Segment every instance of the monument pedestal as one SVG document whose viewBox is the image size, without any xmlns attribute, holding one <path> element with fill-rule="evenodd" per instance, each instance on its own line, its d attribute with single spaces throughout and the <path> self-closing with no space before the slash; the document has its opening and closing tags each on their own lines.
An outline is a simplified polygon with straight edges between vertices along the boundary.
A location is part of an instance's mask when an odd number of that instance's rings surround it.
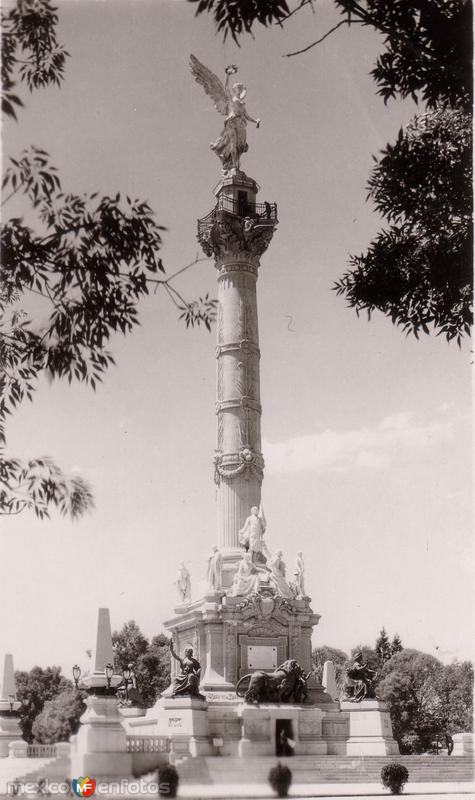
<svg viewBox="0 0 475 800">
<path fill-rule="evenodd" d="M 22 740 L 22 732 L 19 724 L 20 720 L 18 712 L 2 709 L 2 703 L 0 700 L 0 758 L 9 757 L 9 744 L 18 740 Z"/>
<path fill-rule="evenodd" d="M 192 697 L 162 698 L 155 707 L 158 718 L 158 735 L 170 736 L 171 740 L 171 751 L 175 758 L 188 756 L 192 757 L 214 755 L 215 751 L 210 740 L 207 709 L 208 711 L 208 702 Z"/>
<path fill-rule="evenodd" d="M 108 778 L 118 776 L 127 776 L 132 774 L 132 756 L 126 752 L 126 732 L 122 724 L 116 696 L 90 696 L 86 699 L 87 709 L 81 718 L 81 725 L 74 742 L 74 748 L 71 753 L 71 775 L 75 777 L 85 775 L 89 775 L 95 778 Z"/>
<path fill-rule="evenodd" d="M 349 737 L 347 741 L 346 755 L 399 755 L 399 748 L 393 737 L 391 721 L 388 706 L 377 699 L 372 700 L 364 700 L 358 703 L 343 701 L 341 705 L 341 712 L 348 712 L 349 718 Z"/>
</svg>

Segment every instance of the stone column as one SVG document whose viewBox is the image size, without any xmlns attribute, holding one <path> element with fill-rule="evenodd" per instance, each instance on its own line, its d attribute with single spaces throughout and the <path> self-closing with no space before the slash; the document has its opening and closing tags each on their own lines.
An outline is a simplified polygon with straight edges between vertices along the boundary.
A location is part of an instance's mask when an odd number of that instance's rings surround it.
<svg viewBox="0 0 475 800">
<path fill-rule="evenodd" d="M 217 398 L 216 402 L 217 430 L 215 465 L 215 481 L 218 487 L 218 541 L 226 562 L 237 560 L 241 554 L 238 534 L 252 506 L 260 503 L 264 463 L 261 448 L 261 415 L 259 369 L 260 361 L 256 287 L 260 257 L 268 247 L 277 223 L 275 206 L 262 203 L 262 208 L 255 203 L 257 184 L 241 172 L 222 180 L 216 191 L 218 202 L 214 210 L 205 218 L 199 221 L 198 238 L 206 254 L 214 257 L 218 281 L 217 358 Z"/>
</svg>

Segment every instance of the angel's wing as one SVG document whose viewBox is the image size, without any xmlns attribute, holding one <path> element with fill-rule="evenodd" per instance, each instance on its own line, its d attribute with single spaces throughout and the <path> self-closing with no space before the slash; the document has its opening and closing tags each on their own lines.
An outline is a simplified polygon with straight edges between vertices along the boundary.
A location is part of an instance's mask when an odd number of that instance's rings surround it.
<svg viewBox="0 0 475 800">
<path fill-rule="evenodd" d="M 206 92 L 212 99 L 216 108 L 220 114 L 225 115 L 228 113 L 228 97 L 221 81 L 210 69 L 205 66 L 192 54 L 190 56 L 190 65 L 191 71 L 196 81 L 204 88 Z"/>
</svg>

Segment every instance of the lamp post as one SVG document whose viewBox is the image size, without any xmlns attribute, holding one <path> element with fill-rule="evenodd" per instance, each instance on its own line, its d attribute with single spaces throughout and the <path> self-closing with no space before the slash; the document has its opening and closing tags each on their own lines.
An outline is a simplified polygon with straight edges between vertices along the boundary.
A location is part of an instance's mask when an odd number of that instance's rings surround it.
<svg viewBox="0 0 475 800">
<path fill-rule="evenodd" d="M 72 671 L 73 677 L 75 684 L 75 688 L 78 689 L 79 677 L 80 679 L 81 673 L 81 669 L 77 664 L 73 666 Z"/>
<path fill-rule="evenodd" d="M 105 668 L 105 675 L 107 682 L 107 687 L 108 691 L 110 690 L 111 686 L 111 682 L 114 672 L 114 668 L 112 664 L 108 663 Z"/>
<path fill-rule="evenodd" d="M 123 671 L 123 676 L 125 691 L 125 701 L 128 705 L 129 697 L 129 685 L 133 686 L 134 680 L 134 675 L 133 664 L 129 663 L 127 667 Z"/>
</svg>

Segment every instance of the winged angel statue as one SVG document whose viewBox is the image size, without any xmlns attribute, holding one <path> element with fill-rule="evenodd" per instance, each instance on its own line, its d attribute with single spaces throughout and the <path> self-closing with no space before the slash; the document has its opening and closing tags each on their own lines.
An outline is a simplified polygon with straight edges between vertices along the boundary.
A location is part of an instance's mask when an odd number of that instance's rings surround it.
<svg viewBox="0 0 475 800">
<path fill-rule="evenodd" d="M 247 122 L 253 122 L 258 129 L 261 120 L 252 118 L 247 112 L 244 100 L 247 91 L 242 83 L 236 83 L 229 89 L 230 76 L 237 72 L 237 68 L 234 64 L 226 67 L 226 80 L 224 86 L 219 78 L 208 68 L 201 63 L 195 56 L 191 54 L 190 59 L 191 71 L 196 81 L 202 86 L 213 101 L 216 108 L 225 118 L 223 131 L 217 140 L 209 146 L 217 154 L 222 163 L 225 174 L 231 170 L 240 170 L 240 156 L 247 151 L 246 128 Z"/>
</svg>

